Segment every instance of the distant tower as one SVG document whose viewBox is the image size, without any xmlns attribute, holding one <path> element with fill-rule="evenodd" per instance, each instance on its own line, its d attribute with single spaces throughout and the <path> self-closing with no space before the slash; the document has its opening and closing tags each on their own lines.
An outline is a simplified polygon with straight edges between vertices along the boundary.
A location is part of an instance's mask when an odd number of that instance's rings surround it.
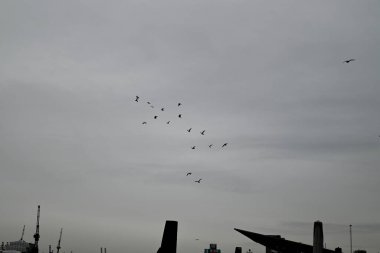
<svg viewBox="0 0 380 253">
<path fill-rule="evenodd" d="M 317 221 L 315 222 L 314 223 L 314 227 L 313 244 L 313 253 L 322 253 L 323 251 L 323 245 L 324 241 L 323 236 L 323 229 L 322 222 L 318 221 Z"/>
</svg>

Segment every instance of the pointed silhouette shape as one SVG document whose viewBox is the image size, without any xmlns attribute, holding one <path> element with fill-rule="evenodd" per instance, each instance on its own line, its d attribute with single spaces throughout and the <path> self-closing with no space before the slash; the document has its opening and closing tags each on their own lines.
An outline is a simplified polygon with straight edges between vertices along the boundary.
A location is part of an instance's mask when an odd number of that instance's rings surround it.
<svg viewBox="0 0 380 253">
<path fill-rule="evenodd" d="M 186 131 L 189 132 L 193 129 L 191 128 L 190 128 Z"/>
<path fill-rule="evenodd" d="M 138 102 L 139 98 L 139 96 L 136 96 L 135 101 Z"/>
<path fill-rule="evenodd" d="M 198 179 L 200 180 L 193 181 L 199 183 L 200 183 L 202 179 Z"/>
<path fill-rule="evenodd" d="M 179 103 L 177 105 L 178 107 L 182 105 L 183 104 Z"/>
<path fill-rule="evenodd" d="M 143 122 L 141 123 L 143 124 L 147 124 L 147 122 L 145 121 Z"/>
<path fill-rule="evenodd" d="M 176 253 L 177 247 L 177 237 L 178 225 L 178 221 L 175 221 L 167 220 L 165 224 L 161 245 L 157 253 Z"/>
<path fill-rule="evenodd" d="M 151 103 L 152 102 L 148 102 L 146 103 L 150 105 Z"/>
<path fill-rule="evenodd" d="M 179 114 L 178 117 L 181 118 L 182 118 L 182 114 Z"/>
<path fill-rule="evenodd" d="M 170 121 L 167 121 L 166 124 L 170 124 Z"/>
<path fill-rule="evenodd" d="M 211 144 L 210 143 L 209 148 L 212 148 L 213 144 Z"/>
<path fill-rule="evenodd" d="M 196 147 L 197 146 L 193 146 L 190 148 L 194 150 Z"/>
<path fill-rule="evenodd" d="M 154 116 L 154 119 L 157 119 L 158 117 L 159 116 Z"/>
<path fill-rule="evenodd" d="M 222 148 L 227 146 L 228 143 L 224 143 L 222 146 Z"/>
<path fill-rule="evenodd" d="M 345 63 L 350 63 L 351 61 L 355 61 L 355 59 L 349 59 L 342 62 Z"/>
<path fill-rule="evenodd" d="M 205 134 L 205 130 L 204 130 L 200 132 L 202 136 L 203 135 Z"/>
<path fill-rule="evenodd" d="M 188 176 L 192 174 L 193 173 L 189 172 L 185 175 Z"/>
</svg>

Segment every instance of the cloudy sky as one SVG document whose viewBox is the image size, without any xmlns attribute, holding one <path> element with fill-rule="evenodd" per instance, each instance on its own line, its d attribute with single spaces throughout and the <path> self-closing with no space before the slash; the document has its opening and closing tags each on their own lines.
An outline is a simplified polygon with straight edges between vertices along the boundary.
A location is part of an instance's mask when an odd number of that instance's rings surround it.
<svg viewBox="0 0 380 253">
<path fill-rule="evenodd" d="M 25 240 L 32 242 L 38 203 L 41 207 L 40 249 L 47 253 L 49 243 L 56 247 L 60 228 L 63 227 L 62 252 L 98 252 L 100 247 L 107 247 L 109 253 L 126 252 L 156 252 L 160 244 L 165 220 L 179 220 L 178 253 L 202 252 L 213 241 L 225 252 L 232 252 L 237 245 L 261 253 L 265 249 L 232 229 L 239 228 L 265 234 L 280 234 L 287 239 L 312 244 L 312 227 L 315 220 L 324 222 L 325 241 L 328 248 L 340 247 L 349 253 L 349 224 L 353 224 L 353 246 L 375 253 L 380 251 L 380 73 L 380 1 L 354 0 L 323 1 L 163 0 L 77 1 L 1 0 L 0 8 L 0 242 L 20 239 L 22 226 L 26 225 Z M 357 59 L 347 64 L 342 61 L 351 58 Z M 193 182 L 201 177 L 201 184 Z"/>
</svg>

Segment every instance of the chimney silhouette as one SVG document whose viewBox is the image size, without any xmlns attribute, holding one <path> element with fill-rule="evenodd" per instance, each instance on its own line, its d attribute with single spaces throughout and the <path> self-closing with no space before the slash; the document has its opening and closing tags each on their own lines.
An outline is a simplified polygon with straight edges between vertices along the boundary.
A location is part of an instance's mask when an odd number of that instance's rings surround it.
<svg viewBox="0 0 380 253">
<path fill-rule="evenodd" d="M 323 236 L 323 226 L 321 221 L 315 221 L 314 224 L 313 244 L 313 253 L 322 253 L 323 251 L 323 245 L 324 241 Z"/>
</svg>

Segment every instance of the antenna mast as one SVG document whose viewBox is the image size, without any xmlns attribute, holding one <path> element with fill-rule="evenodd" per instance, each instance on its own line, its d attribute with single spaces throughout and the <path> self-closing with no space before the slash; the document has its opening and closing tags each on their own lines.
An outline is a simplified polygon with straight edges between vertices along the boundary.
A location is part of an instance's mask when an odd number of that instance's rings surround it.
<svg viewBox="0 0 380 253">
<path fill-rule="evenodd" d="M 24 224 L 21 237 L 20 241 L 23 241 L 23 238 L 25 230 L 25 226 Z"/>
<path fill-rule="evenodd" d="M 61 246 L 60 245 L 61 241 L 62 233 L 63 228 L 61 228 L 60 233 L 60 235 L 57 247 L 57 253 L 59 253 Z"/>
<path fill-rule="evenodd" d="M 36 228 L 36 233 L 34 235 L 35 243 L 34 247 L 36 251 L 34 252 L 38 253 L 38 242 L 40 237 L 39 232 L 39 227 L 40 211 L 40 205 L 38 205 L 37 219 Z"/>
<path fill-rule="evenodd" d="M 351 224 L 349 225 L 350 231 L 350 252 L 352 253 L 352 225 Z"/>
</svg>

